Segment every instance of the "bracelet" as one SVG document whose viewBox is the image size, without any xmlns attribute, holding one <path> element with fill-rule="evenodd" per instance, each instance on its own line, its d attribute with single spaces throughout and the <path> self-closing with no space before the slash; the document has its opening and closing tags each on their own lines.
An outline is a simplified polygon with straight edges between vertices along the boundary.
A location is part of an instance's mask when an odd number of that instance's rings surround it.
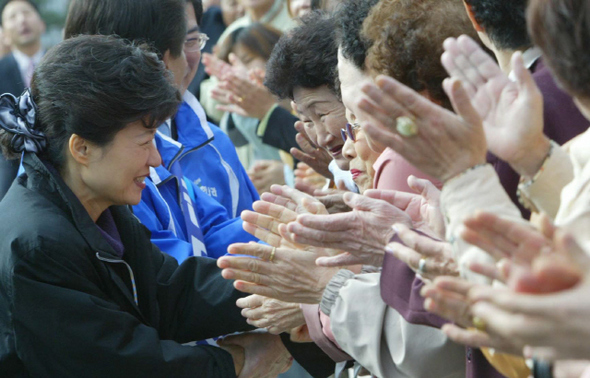
<svg viewBox="0 0 590 378">
<path fill-rule="evenodd" d="M 542 174 L 546 167 L 555 148 L 560 146 L 557 143 L 551 140 L 550 143 L 550 148 L 542 163 L 541 167 L 531 179 L 526 180 L 521 175 L 517 191 L 517 195 L 519 203 L 524 207 L 529 210 L 533 212 L 538 213 L 539 211 L 533 202 L 528 198 L 524 192 L 524 190 L 528 188 L 534 184 Z"/>
<path fill-rule="evenodd" d="M 443 183 L 445 185 L 450 182 L 463 176 L 470 172 L 479 168 L 482 167 L 486 166 L 489 163 L 481 163 L 467 169 L 464 171 L 452 177 Z"/>
</svg>

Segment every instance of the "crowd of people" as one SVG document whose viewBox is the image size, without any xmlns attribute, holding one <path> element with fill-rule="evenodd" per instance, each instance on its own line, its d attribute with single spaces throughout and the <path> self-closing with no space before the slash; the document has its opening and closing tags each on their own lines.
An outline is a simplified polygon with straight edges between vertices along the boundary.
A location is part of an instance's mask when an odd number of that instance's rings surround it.
<svg viewBox="0 0 590 378">
<path fill-rule="evenodd" d="M 363 375 L 379 377 L 561 377 L 590 378 L 586 316 L 590 316 L 590 239 L 584 231 L 590 212 L 589 138 L 590 97 L 590 1 L 575 0 L 70 0 L 61 44 L 45 49 L 40 40 L 46 28 L 35 0 L 4 0 L 0 5 L 0 149 L 0 372 L 6 377 L 345 377 Z"/>
</svg>

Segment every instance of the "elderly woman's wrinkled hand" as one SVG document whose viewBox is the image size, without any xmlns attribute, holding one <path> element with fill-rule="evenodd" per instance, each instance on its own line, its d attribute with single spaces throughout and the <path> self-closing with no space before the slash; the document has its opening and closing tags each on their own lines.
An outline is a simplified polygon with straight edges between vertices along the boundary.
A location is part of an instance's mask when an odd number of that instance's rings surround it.
<svg viewBox="0 0 590 378">
<path fill-rule="evenodd" d="M 442 239 L 445 237 L 445 226 L 444 219 L 440 206 L 440 190 L 433 185 L 430 181 L 410 176 L 408 180 L 409 185 L 417 194 L 396 191 L 384 190 L 369 190 L 364 193 L 371 198 L 382 199 L 402 210 L 409 216 L 412 222 L 412 228 L 419 230 L 431 236 Z"/>
<path fill-rule="evenodd" d="M 345 213 L 326 215 L 299 215 L 297 221 L 289 223 L 287 227 L 292 236 L 293 242 L 346 251 L 348 253 L 332 257 L 323 257 L 318 260 L 318 264 L 325 266 L 340 266 L 356 264 L 364 264 L 376 266 L 382 266 L 385 246 L 395 234 L 391 227 L 396 222 L 406 222 L 411 225 L 410 219 L 406 213 L 385 201 L 371 198 L 358 194 L 348 193 L 343 196 L 345 203 L 354 210 Z"/>
<path fill-rule="evenodd" d="M 287 302 L 315 304 L 320 303 L 325 287 L 338 269 L 316 266 L 315 261 L 318 257 L 333 253 L 320 248 L 309 248 L 305 250 L 273 247 L 255 243 L 246 244 L 238 243 L 232 245 L 227 249 L 230 254 L 246 255 L 251 257 L 224 256 L 218 259 L 217 265 L 223 269 L 222 276 L 227 279 L 236 280 L 234 284 L 235 288 L 240 291 L 265 296 Z"/>
<path fill-rule="evenodd" d="M 302 121 L 296 121 L 294 126 L 298 133 L 296 135 L 296 141 L 300 148 L 301 149 L 291 148 L 290 152 L 295 159 L 305 163 L 321 175 L 329 179 L 334 178 L 328 167 L 333 160 L 331 155 L 323 148 L 317 147 L 310 136 L 306 131 Z"/>
<path fill-rule="evenodd" d="M 305 324 L 305 319 L 299 304 L 285 302 L 278 300 L 257 295 L 252 295 L 247 297 L 238 299 L 236 303 L 238 307 L 242 308 L 242 316 L 247 317 L 247 323 L 259 328 L 266 328 L 272 334 L 279 334 L 284 332 L 288 332 L 295 328 Z"/>
<path fill-rule="evenodd" d="M 492 336 L 482 330 L 475 329 L 473 315 L 471 311 L 470 302 L 467 295 L 477 285 L 457 277 L 439 277 L 432 283 L 424 286 L 421 293 L 426 299 L 424 303 L 425 309 L 453 322 L 455 324 L 446 324 L 442 327 L 442 331 L 451 339 L 458 343 L 475 347 L 487 347 L 494 348 L 507 353 L 519 354 L 523 351 L 520 345 L 512 343 L 509 337 Z"/>
<path fill-rule="evenodd" d="M 492 213 L 478 212 L 464 220 L 464 227 L 461 236 L 465 241 L 482 249 L 492 256 L 498 261 L 505 258 L 511 259 L 520 264 L 529 265 L 540 254 L 551 249 L 551 241 L 554 229 L 546 216 L 542 217 L 542 228 L 546 234 L 537 230 L 529 223 L 525 221 L 517 221 L 504 219 Z"/>
<path fill-rule="evenodd" d="M 394 256 L 405 263 L 425 280 L 432 280 L 439 276 L 459 276 L 459 268 L 453 257 L 453 253 L 452 246 L 446 241 L 435 240 L 427 236 L 422 235 L 402 224 L 398 224 L 393 226 L 398 236 L 402 243 L 397 242 L 389 243 L 386 249 L 391 252 Z"/>
<path fill-rule="evenodd" d="M 523 294 L 508 290 L 482 286 L 469 292 L 469 298 L 472 303 L 471 310 L 474 316 L 480 317 L 486 326 L 487 332 L 495 337 L 509 338 L 522 348 L 528 345 L 532 355 L 550 359 L 563 358 L 585 358 L 590 350 L 587 343 L 590 332 L 587 322 L 590 311 L 590 304 L 582 299 L 590 296 L 590 258 L 586 251 L 582 250 L 570 234 L 557 230 L 554 237 L 552 253 L 541 255 L 534 261 L 531 274 L 520 279 L 530 279 L 542 283 L 540 291 L 552 286 L 554 293 L 548 294 L 541 291 Z"/>
<path fill-rule="evenodd" d="M 457 39 L 450 38 L 444 42 L 445 52 L 441 59 L 450 76 L 461 81 L 475 109 L 483 119 L 488 147 L 494 154 L 511 165 L 519 174 L 532 177 L 538 170 L 549 149 L 549 142 L 543 133 L 543 98 L 530 73 L 523 63 L 522 53 L 516 53 L 511 62 L 516 81 L 510 80 L 493 59 L 475 42 L 467 36 L 462 36 Z M 456 94 L 450 87 L 450 82 L 445 82 L 445 89 L 452 101 L 457 102 Z"/>
<path fill-rule="evenodd" d="M 457 79 L 445 85 L 453 95 L 456 114 L 432 102 L 416 92 L 392 78 L 378 75 L 375 84 L 365 84 L 362 89 L 364 95 L 358 96 L 357 105 L 366 121 L 361 124 L 364 130 L 373 140 L 377 140 L 396 151 L 421 171 L 444 182 L 474 166 L 485 163 L 486 159 L 487 146 L 481 118 L 472 105 L 469 97 Z M 414 125 L 414 132 L 410 134 L 398 130 L 402 119 Z"/>
</svg>

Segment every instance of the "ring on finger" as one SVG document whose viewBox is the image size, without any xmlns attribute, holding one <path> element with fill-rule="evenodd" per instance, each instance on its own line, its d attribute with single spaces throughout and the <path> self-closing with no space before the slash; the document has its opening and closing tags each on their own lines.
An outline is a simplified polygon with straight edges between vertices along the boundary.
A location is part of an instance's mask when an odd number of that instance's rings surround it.
<svg viewBox="0 0 590 378">
<path fill-rule="evenodd" d="M 268 261 L 271 262 L 273 262 L 275 255 L 276 251 L 276 247 L 273 247 Z"/>
<path fill-rule="evenodd" d="M 396 119 L 396 129 L 399 134 L 405 137 L 412 137 L 418 134 L 418 127 L 413 118 L 406 116 L 401 116 Z"/>
<path fill-rule="evenodd" d="M 238 103 L 242 103 L 243 102 L 243 98 L 239 96 L 237 98 Z"/>
<path fill-rule="evenodd" d="M 482 332 L 486 332 L 487 326 L 487 324 L 484 319 L 481 318 L 477 316 L 475 316 L 472 318 L 472 322 L 475 328 L 480 331 Z"/>
<path fill-rule="evenodd" d="M 418 267 L 417 272 L 419 275 L 423 275 L 425 272 L 426 264 L 427 260 L 424 257 L 419 260 L 419 264 Z"/>
</svg>

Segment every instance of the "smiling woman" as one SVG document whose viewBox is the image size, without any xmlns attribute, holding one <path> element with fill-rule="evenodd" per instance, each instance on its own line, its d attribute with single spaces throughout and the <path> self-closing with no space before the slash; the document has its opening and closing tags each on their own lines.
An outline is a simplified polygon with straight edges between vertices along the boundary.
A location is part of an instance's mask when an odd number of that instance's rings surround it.
<svg viewBox="0 0 590 378">
<path fill-rule="evenodd" d="M 239 347 L 184 347 L 184 343 L 249 329 L 235 304 L 240 295 L 221 275 L 213 260 L 192 258 L 179 265 L 174 258 L 163 253 L 150 243 L 149 235 L 127 207 L 140 201 L 145 177 L 161 160 L 152 140 L 157 126 L 176 111 L 181 98 L 163 62 L 146 46 L 139 46 L 115 37 L 81 36 L 66 40 L 49 51 L 34 75 L 31 89 L 18 98 L 8 94 L 0 97 L 0 142 L 4 151 L 18 157 L 22 154 L 26 174 L 20 176 L 0 204 L 0 324 L 5 341 L 0 349 L 0 371 L 9 376 L 110 376 L 189 377 L 198 372 L 211 377 L 235 377 L 244 365 L 244 350 Z M 206 318 L 216 313 L 216 323 Z"/>
</svg>

